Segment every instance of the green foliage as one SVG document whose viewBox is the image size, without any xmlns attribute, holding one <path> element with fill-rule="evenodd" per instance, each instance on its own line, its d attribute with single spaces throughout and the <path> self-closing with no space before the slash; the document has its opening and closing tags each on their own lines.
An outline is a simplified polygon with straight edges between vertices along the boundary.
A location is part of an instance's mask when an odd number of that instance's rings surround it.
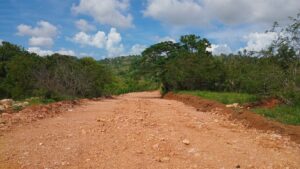
<svg viewBox="0 0 300 169">
<path fill-rule="evenodd" d="M 38 65 L 40 59 L 35 56 L 30 56 L 28 53 L 27 55 L 23 55 L 15 56 L 11 61 L 7 63 L 7 72 L 8 72 L 4 83 L 5 83 L 6 88 L 5 89 L 7 93 L 10 93 L 11 98 L 25 98 L 28 96 L 32 95 L 32 93 L 35 88 L 34 86 L 36 82 L 36 80 L 34 77 L 34 71 L 33 66 Z"/>
<path fill-rule="evenodd" d="M 19 105 L 13 105 L 12 107 L 13 111 L 19 111 L 23 109 L 23 107 Z"/>
<path fill-rule="evenodd" d="M 25 101 L 29 103 L 29 105 L 35 105 L 46 104 L 55 102 L 55 100 L 53 99 L 48 99 L 40 97 L 30 97 L 32 98 L 28 98 L 23 101 Z"/>
<path fill-rule="evenodd" d="M 273 61 L 269 58 L 262 58 L 234 55 L 226 56 L 222 58 L 225 69 L 225 73 L 226 77 L 225 83 L 223 84 L 224 90 L 231 91 L 236 91 L 240 92 L 253 93 L 259 95 L 275 95 L 278 89 L 282 88 L 284 84 L 283 85 L 283 80 L 285 77 L 284 71 Z"/>
<path fill-rule="evenodd" d="M 105 59 L 100 61 L 100 63 L 104 64 L 110 68 L 113 72 L 114 76 L 112 84 L 108 86 L 109 90 L 108 88 L 110 94 L 122 94 L 132 92 L 141 91 L 154 90 L 158 89 L 158 83 L 157 83 L 150 77 L 143 76 L 140 71 L 137 71 L 137 67 L 139 67 L 141 56 L 128 56 L 126 57 L 121 57 L 111 58 Z"/>
<path fill-rule="evenodd" d="M 263 108 L 259 108 L 253 109 L 253 111 L 264 116 L 274 120 L 279 121 L 286 124 L 296 125 L 300 125 L 300 104 L 295 104 L 297 105 L 281 105 L 271 109 Z"/>
<path fill-rule="evenodd" d="M 274 120 L 287 124 L 296 125 L 300 125 L 300 104 L 295 104 L 293 105 L 280 105 L 273 108 L 257 108 L 251 109 L 251 111 L 264 116 L 273 120 Z M 255 102 L 260 100 L 260 97 L 255 96 L 257 95 L 243 93 L 225 92 L 221 92 L 201 91 L 177 91 L 177 93 L 182 94 L 187 94 L 197 96 L 211 100 L 213 100 L 226 104 L 239 103 L 239 104 Z"/>
<path fill-rule="evenodd" d="M 140 73 L 144 77 L 151 77 L 156 81 L 162 84 L 162 94 L 172 90 L 199 90 L 222 91 L 226 91 L 242 93 L 250 93 L 259 96 L 273 96 L 278 97 L 290 104 L 299 102 L 300 94 L 300 17 L 300 13 L 296 18 L 292 18 L 293 23 L 281 30 L 279 38 L 270 46 L 269 50 L 258 52 L 248 51 L 240 52 L 237 54 L 214 56 L 206 49 L 210 47 L 209 41 L 203 37 L 203 39 L 195 35 L 185 35 L 181 37 L 179 43 L 167 42 L 162 42 L 151 46 L 144 51 L 137 67 Z"/>
<path fill-rule="evenodd" d="M 200 57 L 195 54 L 190 54 L 186 55 L 181 55 L 170 61 L 166 64 L 166 70 L 164 76 L 164 80 L 167 85 L 173 90 L 191 90 L 200 89 L 205 90 L 216 89 L 222 84 L 224 74 L 222 70 L 223 68 L 221 64 L 216 60 L 212 57 Z"/>
<path fill-rule="evenodd" d="M 182 94 L 188 94 L 201 97 L 204 98 L 217 101 L 222 103 L 225 104 L 239 103 L 240 104 L 252 102 L 258 101 L 259 99 L 260 98 L 255 95 L 244 93 L 225 92 L 220 92 L 202 91 L 180 91 L 177 93 Z"/>
<path fill-rule="evenodd" d="M 181 36 L 180 41 L 182 45 L 181 46 L 182 48 L 190 53 L 196 53 L 200 55 L 206 54 L 204 55 L 210 55 L 210 52 L 207 51 L 207 48 L 210 47 L 210 43 L 206 38 L 202 39 L 198 36 L 191 34 L 192 35 L 187 35 Z"/>
<path fill-rule="evenodd" d="M 5 41 L 0 47 L 0 98 L 24 99 L 29 97 L 36 96 L 46 99 L 62 100 L 69 99 L 73 99 L 79 97 L 99 97 L 108 94 L 108 86 L 113 83 L 113 76 L 110 70 L 106 67 L 92 58 L 83 58 L 79 59 L 74 57 L 56 54 L 44 57 L 37 56 L 36 54 L 31 54 L 17 46 L 11 44 Z"/>
<path fill-rule="evenodd" d="M 210 78 L 207 71 L 216 66 L 212 58 L 211 53 L 206 51 L 207 48 L 210 47 L 210 43 L 206 40 L 194 35 L 186 35 L 181 37 L 181 43 L 163 42 L 153 45 L 148 48 L 142 53 L 142 57 L 138 68 L 143 75 L 153 77 L 157 82 L 162 83 L 162 89 L 163 93 L 167 92 L 171 90 L 181 89 L 188 88 L 197 88 L 197 86 L 208 86 L 208 84 L 205 84 L 205 78 Z M 216 76 L 212 76 L 212 80 L 213 78 Z"/>
</svg>

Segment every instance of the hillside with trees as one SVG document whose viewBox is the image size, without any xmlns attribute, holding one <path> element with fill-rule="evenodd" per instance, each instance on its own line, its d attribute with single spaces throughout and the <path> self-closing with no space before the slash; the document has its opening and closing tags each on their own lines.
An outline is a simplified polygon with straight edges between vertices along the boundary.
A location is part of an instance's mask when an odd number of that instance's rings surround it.
<svg viewBox="0 0 300 169">
<path fill-rule="evenodd" d="M 181 37 L 178 43 L 170 42 L 162 42 L 151 46 L 144 51 L 137 65 L 141 74 L 152 77 L 157 81 L 162 83 L 162 87 L 163 93 L 175 90 L 198 90 L 221 91 L 248 93 L 268 97 L 277 97 L 281 99 L 286 103 L 291 104 L 298 104 L 300 100 L 300 15 L 296 18 L 291 18 L 292 23 L 281 28 L 276 22 L 270 31 L 276 32 L 279 36 L 268 49 L 259 52 L 245 51 L 234 54 L 214 56 L 207 50 L 211 47 L 208 40 L 195 35 L 186 35 Z"/>
<path fill-rule="evenodd" d="M 276 22 L 270 31 L 275 32 L 279 35 L 269 48 L 260 52 L 245 51 L 227 55 L 214 55 L 209 51 L 211 44 L 207 39 L 193 34 L 181 36 L 179 42 L 165 41 L 152 45 L 143 51 L 140 55 L 109 58 L 97 61 L 90 57 L 80 58 L 57 54 L 41 57 L 34 53 L 30 53 L 21 47 L 7 42 L 2 42 L 0 49 L 0 98 L 12 98 L 18 100 L 34 97 L 38 97 L 42 99 L 60 100 L 80 98 L 89 98 L 140 91 L 161 89 L 162 94 L 172 91 L 193 90 L 220 92 L 229 92 L 251 94 L 258 98 L 277 98 L 287 105 L 299 107 L 300 99 L 300 14 L 295 18 L 291 18 L 291 24 L 284 26 L 279 26 Z"/>
</svg>

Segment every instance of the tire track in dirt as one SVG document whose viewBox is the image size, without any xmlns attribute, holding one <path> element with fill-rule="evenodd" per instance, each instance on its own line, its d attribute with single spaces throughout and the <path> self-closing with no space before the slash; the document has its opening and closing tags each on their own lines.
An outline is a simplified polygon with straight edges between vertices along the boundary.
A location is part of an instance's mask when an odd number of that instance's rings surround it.
<svg viewBox="0 0 300 169">
<path fill-rule="evenodd" d="M 152 169 L 168 168 L 172 169 L 205 168 L 283 168 L 300 168 L 300 149 L 298 144 L 292 142 L 286 137 L 277 134 L 258 131 L 254 129 L 248 129 L 238 122 L 230 121 L 216 110 L 209 112 L 198 111 L 194 108 L 177 101 L 161 99 L 158 92 L 143 92 L 139 93 L 132 93 L 120 96 L 114 99 L 107 99 L 99 101 L 88 101 L 83 105 L 76 107 L 70 112 L 63 113 L 56 117 L 41 120 L 6 133 L 0 138 L 0 168 L 45 168 L 52 169 L 60 168 L 75 169 L 90 168 L 111 169 L 115 168 L 120 169 L 126 168 L 137 169 L 141 168 Z"/>
</svg>

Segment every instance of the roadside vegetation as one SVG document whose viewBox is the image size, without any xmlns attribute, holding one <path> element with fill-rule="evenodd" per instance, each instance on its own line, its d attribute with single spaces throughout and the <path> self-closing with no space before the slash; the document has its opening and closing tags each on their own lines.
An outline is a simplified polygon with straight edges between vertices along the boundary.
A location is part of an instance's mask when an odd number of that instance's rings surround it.
<svg viewBox="0 0 300 169">
<path fill-rule="evenodd" d="M 100 63 L 107 66 L 113 73 L 113 77 L 114 81 L 111 92 L 113 94 L 122 94 L 132 92 L 156 90 L 159 88 L 159 83 L 153 81 L 149 78 L 144 77 L 137 74 L 137 70 L 135 67 L 136 63 L 140 57 L 139 55 L 134 55 L 130 56 L 125 56 L 114 58 L 107 58 L 103 60 L 100 60 L 99 63 Z"/>
<path fill-rule="evenodd" d="M 29 53 L 21 47 L 3 41 L 0 50 L 0 98 L 11 98 L 20 100 L 32 97 L 39 97 L 42 99 L 52 99 L 57 101 L 60 100 L 71 99 L 79 97 L 95 97 L 105 95 L 110 93 L 109 87 L 113 82 L 111 71 L 104 66 L 96 61 L 92 58 L 81 58 L 79 59 L 75 57 L 56 54 L 45 57 L 41 57 L 33 53 Z"/>
<path fill-rule="evenodd" d="M 187 94 L 197 96 L 211 100 L 214 100 L 224 104 L 230 104 L 237 103 L 241 104 L 254 102 L 259 100 L 259 97 L 255 95 L 243 93 L 225 92 L 219 92 L 203 91 L 199 91 L 195 90 L 197 91 L 180 91 L 176 93 L 181 94 Z"/>
<path fill-rule="evenodd" d="M 300 125 L 300 105 L 298 104 L 289 105 L 285 104 L 280 104 L 282 105 L 274 105 L 276 106 L 270 108 L 258 107 L 251 108 L 251 111 L 261 115 L 272 120 L 274 120 L 287 124 L 296 125 Z M 186 94 L 196 96 L 207 99 L 217 101 L 224 104 L 232 104 L 237 103 L 240 105 L 251 103 L 259 102 L 264 99 L 256 95 L 243 93 L 225 92 L 200 91 L 195 90 L 193 91 L 176 91 L 177 94 Z"/>
<path fill-rule="evenodd" d="M 260 98 L 277 98 L 283 101 L 285 105 L 271 110 L 257 109 L 258 113 L 286 123 L 299 124 L 300 86 L 300 14 L 296 17 L 291 19 L 290 25 L 280 26 L 276 23 L 270 31 L 278 34 L 277 38 L 268 49 L 259 52 L 247 51 L 226 55 L 213 55 L 208 49 L 212 48 L 209 41 L 196 35 L 187 35 L 181 36 L 179 42 L 166 41 L 152 45 L 143 51 L 141 55 L 112 58 L 97 61 L 90 57 L 78 58 L 71 56 L 56 54 L 44 57 L 28 52 L 21 47 L 4 41 L 0 47 L 0 98 L 12 98 L 16 100 L 22 100 L 33 97 L 38 99 L 31 101 L 39 103 L 78 98 L 91 98 L 137 91 L 152 90 L 161 88 L 162 94 L 172 91 L 179 91 L 219 101 L 225 104 L 235 102 L 242 103 L 255 101 Z"/>
<path fill-rule="evenodd" d="M 300 104 L 296 104 L 298 105 L 280 105 L 270 109 L 266 108 L 258 108 L 252 109 L 252 111 L 264 116 L 273 120 L 274 120 L 287 124 L 296 125 L 300 125 Z"/>
<path fill-rule="evenodd" d="M 210 43 L 207 39 L 194 35 L 186 35 L 181 37 L 179 43 L 167 42 L 162 42 L 151 46 L 144 51 L 140 60 L 139 68 L 141 75 L 150 77 L 162 84 L 162 94 L 166 93 L 170 91 L 184 91 L 184 93 L 188 93 L 219 101 L 225 103 L 254 101 L 260 98 L 277 98 L 285 104 L 271 109 L 256 109 L 254 111 L 267 117 L 289 124 L 299 124 L 299 117 L 300 113 L 299 109 L 300 99 L 300 14 L 295 18 L 290 18 L 290 24 L 285 26 L 281 26 L 276 22 L 270 32 L 274 32 L 279 36 L 273 42 L 268 49 L 259 52 L 245 51 L 234 54 L 213 56 L 207 49 L 210 48 Z"/>
</svg>

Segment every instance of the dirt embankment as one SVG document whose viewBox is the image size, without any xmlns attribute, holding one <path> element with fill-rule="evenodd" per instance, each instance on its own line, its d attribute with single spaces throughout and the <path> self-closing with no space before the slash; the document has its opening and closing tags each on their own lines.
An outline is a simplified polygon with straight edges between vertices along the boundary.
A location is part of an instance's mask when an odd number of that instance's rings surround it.
<svg viewBox="0 0 300 169">
<path fill-rule="evenodd" d="M 16 112 L 15 112 L 11 110 L 6 111 L 0 114 L 0 134 L 11 129 L 15 126 L 26 124 L 39 120 L 50 117 L 54 117 L 59 114 L 66 111 L 72 111 L 72 108 L 76 105 L 78 105 L 84 101 L 77 100 L 79 101 L 63 101 L 49 104 L 45 105 L 36 105 L 27 107 L 20 111 Z"/>
<path fill-rule="evenodd" d="M 166 99 L 175 100 L 180 101 L 188 105 L 195 107 L 199 111 L 209 112 L 213 110 L 218 109 L 222 111 L 217 111 L 227 116 L 231 120 L 238 120 L 248 127 L 266 131 L 274 131 L 282 135 L 288 136 L 294 141 L 297 143 L 300 143 L 300 126 L 287 125 L 277 122 L 269 120 L 264 117 L 249 111 L 242 109 L 237 109 L 227 108 L 224 104 L 194 96 L 183 94 L 176 94 L 172 92 L 170 92 L 163 97 Z"/>
</svg>

